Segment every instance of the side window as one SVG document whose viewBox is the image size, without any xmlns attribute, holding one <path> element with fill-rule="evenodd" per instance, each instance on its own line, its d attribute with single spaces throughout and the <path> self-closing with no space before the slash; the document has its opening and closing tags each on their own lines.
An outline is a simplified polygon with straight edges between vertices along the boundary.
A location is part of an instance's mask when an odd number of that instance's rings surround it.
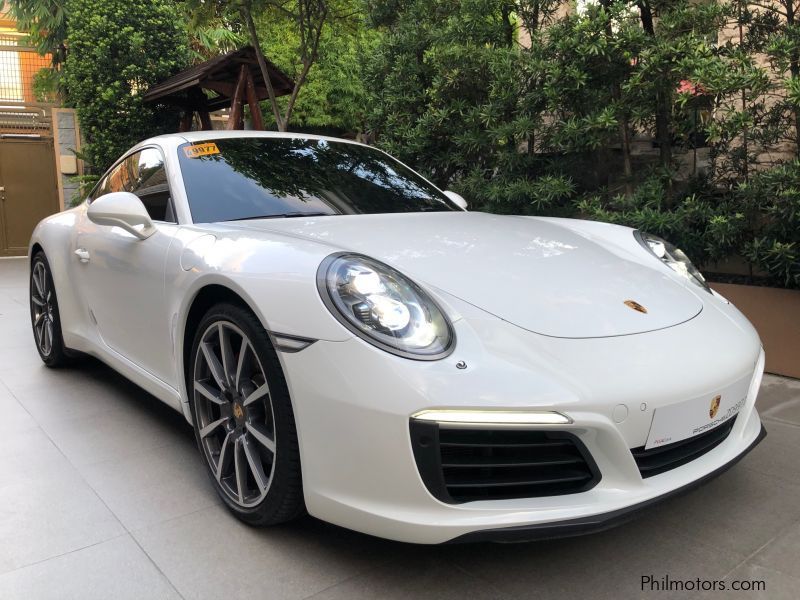
<svg viewBox="0 0 800 600">
<path fill-rule="evenodd" d="M 159 150 L 152 148 L 147 148 L 126 158 L 104 177 L 92 195 L 91 200 L 108 193 L 122 191 L 132 192 L 140 198 L 153 221 L 169 222 L 173 223 L 177 222 L 175 217 L 169 192 L 163 158 Z"/>
<path fill-rule="evenodd" d="M 118 165 L 103 178 L 91 197 L 91 201 L 101 196 L 112 192 L 127 191 L 126 185 L 128 178 L 127 170 L 130 157 Z"/>
<path fill-rule="evenodd" d="M 164 162 L 161 152 L 154 148 L 147 148 L 125 160 L 121 165 L 127 165 L 126 190 L 135 194 L 141 199 L 153 221 L 176 222 L 171 201 Z"/>
<path fill-rule="evenodd" d="M 89 197 L 90 202 L 101 196 L 108 192 L 107 187 L 108 178 L 106 177 L 101 180 L 97 185 L 92 192 Z"/>
</svg>

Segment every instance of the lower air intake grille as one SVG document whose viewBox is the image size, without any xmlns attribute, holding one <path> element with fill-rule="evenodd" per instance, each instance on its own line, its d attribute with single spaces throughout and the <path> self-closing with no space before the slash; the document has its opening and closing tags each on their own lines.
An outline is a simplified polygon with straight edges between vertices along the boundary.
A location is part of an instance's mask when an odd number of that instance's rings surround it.
<svg viewBox="0 0 800 600">
<path fill-rule="evenodd" d="M 449 503 L 460 503 L 479 500 L 513 499 L 570 494 L 588 490 L 600 481 L 600 473 L 586 448 L 576 436 L 567 432 L 509 429 L 445 428 L 436 423 L 412 420 L 410 425 L 413 450 L 420 474 L 429 491 L 439 500 Z"/>
<path fill-rule="evenodd" d="M 727 438 L 734 425 L 736 417 L 702 434 L 670 444 L 645 450 L 644 446 L 632 449 L 631 451 L 643 478 L 651 477 L 678 467 L 692 461 L 713 449 Z"/>
</svg>

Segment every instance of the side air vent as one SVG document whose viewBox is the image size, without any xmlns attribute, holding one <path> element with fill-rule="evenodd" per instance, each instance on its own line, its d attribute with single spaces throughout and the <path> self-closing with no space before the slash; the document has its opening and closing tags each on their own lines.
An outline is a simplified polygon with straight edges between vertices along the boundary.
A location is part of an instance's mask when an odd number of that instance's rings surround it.
<svg viewBox="0 0 800 600">
<path fill-rule="evenodd" d="M 419 472 L 429 491 L 439 500 L 449 503 L 460 503 L 479 500 L 513 499 L 571 494 L 588 490 L 599 482 L 600 474 L 588 451 L 579 439 L 571 433 L 539 430 L 461 428 L 449 427 L 433 422 L 423 422 L 412 419 L 410 425 L 412 444 Z"/>
</svg>

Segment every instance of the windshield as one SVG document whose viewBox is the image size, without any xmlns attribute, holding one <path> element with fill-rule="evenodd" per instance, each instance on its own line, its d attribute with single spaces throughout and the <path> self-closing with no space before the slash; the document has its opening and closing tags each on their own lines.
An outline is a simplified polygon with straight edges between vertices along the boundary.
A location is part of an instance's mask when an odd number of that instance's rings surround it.
<svg viewBox="0 0 800 600">
<path fill-rule="evenodd" d="M 228 138 L 180 145 L 178 155 L 193 221 L 200 223 L 287 216 L 388 213 L 459 210 L 448 198 L 418 175 L 384 153 L 365 146 L 334 141 L 293 138 Z"/>
</svg>

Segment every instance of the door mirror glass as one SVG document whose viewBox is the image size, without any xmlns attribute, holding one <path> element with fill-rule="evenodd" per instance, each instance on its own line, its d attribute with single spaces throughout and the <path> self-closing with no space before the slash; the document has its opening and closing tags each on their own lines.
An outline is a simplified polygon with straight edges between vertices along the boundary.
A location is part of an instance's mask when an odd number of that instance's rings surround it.
<svg viewBox="0 0 800 600">
<path fill-rule="evenodd" d="M 449 199 L 462 209 L 467 211 L 468 204 L 466 200 L 459 194 L 452 191 L 447 190 L 443 192 Z"/>
<path fill-rule="evenodd" d="M 90 203 L 88 210 L 88 218 L 96 224 L 104 226 L 119 227 L 141 240 L 148 239 L 156 230 L 148 213 L 141 200 L 131 192 L 112 192 L 98 197 Z"/>
</svg>

